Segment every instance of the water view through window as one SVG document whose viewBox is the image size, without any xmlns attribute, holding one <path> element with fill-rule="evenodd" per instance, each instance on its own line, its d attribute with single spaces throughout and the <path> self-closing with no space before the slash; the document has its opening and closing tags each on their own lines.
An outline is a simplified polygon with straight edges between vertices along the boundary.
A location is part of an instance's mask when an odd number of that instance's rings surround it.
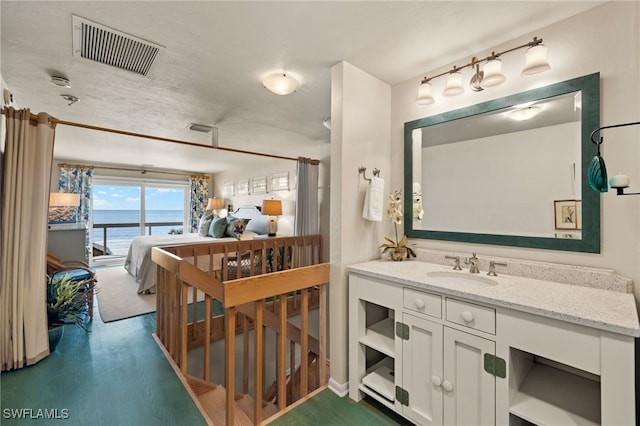
<svg viewBox="0 0 640 426">
<path fill-rule="evenodd" d="M 106 255 L 126 256 L 131 239 L 140 235 L 156 235 L 179 234 L 183 232 L 184 226 L 186 195 L 186 187 L 151 185 L 107 185 L 95 184 L 94 188 L 93 203 L 93 231 L 94 257 Z"/>
</svg>

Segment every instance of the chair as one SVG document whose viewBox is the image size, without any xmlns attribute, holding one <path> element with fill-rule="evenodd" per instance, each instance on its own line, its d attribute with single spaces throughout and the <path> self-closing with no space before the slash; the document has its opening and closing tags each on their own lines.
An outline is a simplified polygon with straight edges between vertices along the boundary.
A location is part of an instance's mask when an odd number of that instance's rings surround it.
<svg viewBox="0 0 640 426">
<path fill-rule="evenodd" d="M 96 273 L 95 269 L 90 267 L 86 262 L 74 260 L 63 260 L 47 252 L 47 274 L 53 278 L 54 277 L 59 274 L 70 274 L 72 281 L 87 280 L 87 289 L 86 293 L 87 299 L 89 317 L 93 319 L 93 310 L 94 288 L 97 281 Z"/>
</svg>

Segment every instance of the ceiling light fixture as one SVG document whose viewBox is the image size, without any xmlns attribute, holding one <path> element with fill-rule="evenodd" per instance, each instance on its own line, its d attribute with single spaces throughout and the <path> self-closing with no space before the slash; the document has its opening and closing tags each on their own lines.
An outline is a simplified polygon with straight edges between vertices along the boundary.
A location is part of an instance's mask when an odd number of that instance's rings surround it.
<svg viewBox="0 0 640 426">
<path fill-rule="evenodd" d="M 263 80 L 263 84 L 267 89 L 276 94 L 281 95 L 288 95 L 296 91 L 299 87 L 299 83 L 296 79 L 291 76 L 284 73 L 276 73 L 268 76 Z"/>
<path fill-rule="evenodd" d="M 424 77 L 418 89 L 418 94 L 416 98 L 416 105 L 425 106 L 434 103 L 431 80 L 443 76 L 448 75 L 443 95 L 449 96 L 461 94 L 465 91 L 462 83 L 463 79 L 461 70 L 470 67 L 475 70 L 470 82 L 470 86 L 473 91 L 480 91 L 485 88 L 495 86 L 506 81 L 506 77 L 502 72 L 502 63 L 500 57 L 505 54 L 519 49 L 526 48 L 525 66 L 520 76 L 527 76 L 536 74 L 546 71 L 551 68 L 547 60 L 547 48 L 542 44 L 543 40 L 535 37 L 531 42 L 497 53 L 493 52 L 485 58 L 480 59 L 473 57 L 469 63 L 459 67 L 455 65 L 451 70 L 429 77 Z M 481 71 L 479 65 L 482 61 L 486 63 Z"/>
<path fill-rule="evenodd" d="M 67 78 L 59 76 L 51 76 L 51 80 L 50 80 L 52 84 L 57 86 L 60 87 L 70 88 L 70 82 Z"/>
<path fill-rule="evenodd" d="M 522 108 L 516 109 L 508 113 L 508 117 L 516 121 L 523 121 L 531 119 L 538 115 L 542 111 L 543 107 L 540 105 L 532 105 Z"/>
</svg>

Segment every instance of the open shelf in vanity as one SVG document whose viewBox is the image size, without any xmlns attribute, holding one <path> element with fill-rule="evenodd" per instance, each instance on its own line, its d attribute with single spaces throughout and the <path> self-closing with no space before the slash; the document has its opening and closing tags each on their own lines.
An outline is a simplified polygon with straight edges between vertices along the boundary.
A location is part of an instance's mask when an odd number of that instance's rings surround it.
<svg viewBox="0 0 640 426">
<path fill-rule="evenodd" d="M 509 413 L 531 424 L 542 425 L 562 424 L 595 426 L 601 424 L 601 396 L 600 377 L 590 373 L 583 371 L 517 350 L 511 348 L 512 373 L 510 377 L 512 387 L 515 391 L 509 406 Z"/>
<path fill-rule="evenodd" d="M 361 349 L 365 355 L 365 374 L 359 385 L 360 390 L 391 409 L 394 405 L 395 395 L 395 341 L 394 336 L 395 318 L 395 312 L 391 309 L 366 301 L 362 301 L 366 324 L 363 335 L 358 340 Z"/>
</svg>

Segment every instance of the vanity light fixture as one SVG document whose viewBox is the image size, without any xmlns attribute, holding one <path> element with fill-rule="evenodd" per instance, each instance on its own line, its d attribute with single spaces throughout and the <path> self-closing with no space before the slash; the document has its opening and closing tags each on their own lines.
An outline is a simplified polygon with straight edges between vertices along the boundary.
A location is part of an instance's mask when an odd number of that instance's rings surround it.
<svg viewBox="0 0 640 426">
<path fill-rule="evenodd" d="M 640 193 L 624 193 L 624 188 L 628 188 L 630 181 L 628 176 L 620 174 L 613 176 L 609 181 L 607 178 L 606 166 L 603 158 L 600 153 L 600 146 L 603 142 L 603 136 L 598 142 L 593 137 L 602 130 L 607 129 L 627 126 L 640 125 L 640 121 L 606 126 L 595 129 L 591 134 L 591 142 L 597 145 L 597 151 L 588 168 L 588 174 L 589 184 L 592 189 L 597 192 L 608 192 L 608 185 L 616 189 L 617 195 L 640 195 Z"/>
<path fill-rule="evenodd" d="M 267 89 L 276 94 L 281 95 L 289 95 L 297 90 L 299 86 L 299 82 L 294 78 L 292 76 L 285 73 L 275 73 L 268 76 L 263 80 L 263 84 Z"/>
<path fill-rule="evenodd" d="M 527 76 L 536 74 L 546 71 L 551 68 L 547 60 L 547 48 L 542 44 L 543 40 L 534 37 L 532 41 L 522 45 L 500 52 L 492 52 L 489 56 L 480 59 L 473 57 L 470 62 L 462 66 L 454 65 L 451 70 L 429 77 L 424 77 L 418 89 L 418 94 L 416 98 L 416 105 L 425 106 L 434 103 L 431 80 L 448 75 L 443 95 L 451 96 L 460 94 L 464 92 L 463 79 L 461 70 L 470 67 L 475 70 L 470 82 L 470 86 L 473 91 L 480 91 L 486 88 L 498 85 L 506 81 L 506 77 L 502 72 L 502 63 L 500 57 L 504 54 L 527 47 L 525 66 L 520 76 Z M 483 62 L 486 62 L 481 72 L 479 64 Z"/>
<path fill-rule="evenodd" d="M 462 80 L 462 75 L 456 67 L 454 66 L 453 70 L 449 72 L 449 76 L 447 77 L 446 86 L 443 91 L 443 95 L 450 96 L 461 94 L 465 91 Z"/>
</svg>

